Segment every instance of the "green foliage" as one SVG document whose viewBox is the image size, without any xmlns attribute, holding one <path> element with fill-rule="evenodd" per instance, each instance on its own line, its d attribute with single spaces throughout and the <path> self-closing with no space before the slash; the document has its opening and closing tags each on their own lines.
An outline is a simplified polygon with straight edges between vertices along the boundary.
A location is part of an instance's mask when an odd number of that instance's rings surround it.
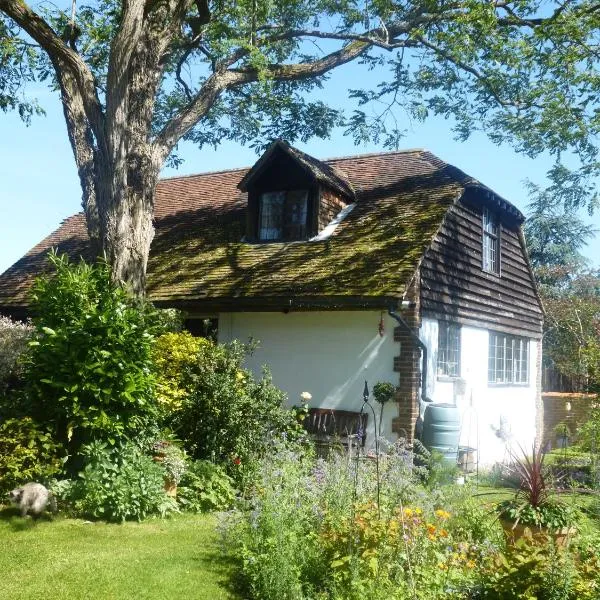
<svg viewBox="0 0 600 600">
<path fill-rule="evenodd" d="M 29 324 L 21 323 L 0 315 L 0 394 L 5 394 L 20 381 L 22 368 L 19 359 L 23 354 L 27 348 L 27 343 L 32 333 L 32 329 Z"/>
<path fill-rule="evenodd" d="M 182 409 L 183 400 L 188 396 L 189 392 L 187 388 L 189 371 L 193 369 L 198 357 L 201 346 L 208 342 L 203 338 L 195 337 L 186 331 L 167 333 L 158 337 L 153 347 L 152 354 L 156 379 L 156 390 L 157 398 L 162 408 L 168 413 Z"/>
<path fill-rule="evenodd" d="M 531 600 L 537 598 L 547 600 L 593 600 L 600 590 L 600 566 L 597 559 L 588 557 L 579 558 L 566 548 L 525 538 L 521 538 L 516 544 L 507 546 L 504 552 L 488 556 L 481 566 L 482 583 L 477 597 L 493 600 Z"/>
<path fill-rule="evenodd" d="M 34 481 L 45 482 L 61 470 L 63 463 L 64 451 L 53 439 L 48 429 L 36 423 L 29 417 L 15 419 L 0 420 L 0 496 L 23 483 Z"/>
<path fill-rule="evenodd" d="M 546 312 L 545 354 L 559 372 L 572 379 L 577 391 L 594 392 L 600 391 L 600 277 L 598 273 L 581 271 L 570 279 L 568 286 L 545 296 L 544 301 Z"/>
<path fill-rule="evenodd" d="M 180 438 L 191 457 L 226 464 L 228 471 L 238 482 L 251 474 L 259 457 L 264 455 L 275 439 L 285 434 L 292 438 L 299 430 L 299 425 L 292 412 L 282 407 L 286 395 L 273 385 L 267 372 L 258 382 L 241 364 L 251 348 L 238 343 L 220 345 L 208 340 L 198 340 L 185 333 L 164 335 L 158 342 L 155 361 L 161 393 L 172 410 L 166 417 L 167 423 Z"/>
<path fill-rule="evenodd" d="M 161 464 L 155 462 L 132 443 L 126 443 L 111 447 L 101 442 L 93 442 L 81 449 L 86 466 L 76 479 L 72 480 L 68 486 L 62 486 L 62 499 L 71 504 L 75 513 L 82 516 L 110 521 L 141 520 L 154 515 L 164 516 L 178 510 L 175 500 L 166 495 L 164 488 L 165 471 Z"/>
<path fill-rule="evenodd" d="M 377 382 L 373 387 L 373 395 L 375 399 L 379 404 L 383 405 L 392 400 L 397 387 L 391 383 L 387 382 Z"/>
<path fill-rule="evenodd" d="M 541 447 L 537 448 L 533 447 L 531 456 L 522 450 L 520 456 L 512 455 L 510 469 L 519 478 L 519 486 L 516 496 L 512 499 L 505 500 L 498 505 L 499 514 L 501 518 L 528 526 L 543 527 L 553 530 L 561 529 L 571 524 L 573 520 L 573 515 L 567 506 L 563 504 L 553 497 L 552 491 L 547 482 L 547 470 L 545 466 L 545 455 Z"/>
<path fill-rule="evenodd" d="M 370 140 L 388 147 L 397 146 L 404 133 L 400 114 L 419 121 L 436 114 L 451 121 L 458 139 L 466 139 L 475 131 L 485 131 L 494 143 L 508 142 L 518 151 L 534 157 L 546 152 L 558 160 L 550 174 L 555 192 L 563 194 L 569 204 L 594 206 L 596 198 L 587 194 L 590 178 L 598 172 L 596 139 L 599 131 L 597 86 L 598 80 L 597 42 L 598 16 L 593 0 L 577 0 L 566 4 L 553 0 L 540 9 L 536 0 L 513 0 L 497 3 L 463 0 L 458 4 L 399 3 L 320 0 L 247 1 L 211 4 L 209 13 L 193 2 L 184 10 L 168 9 L 159 3 L 148 7 L 132 34 L 138 41 L 139 53 L 152 58 L 138 77 L 147 77 L 148 86 L 137 86 L 154 118 L 141 138 L 149 140 L 165 127 L 176 143 L 182 138 L 203 146 L 215 146 L 227 139 L 260 147 L 275 137 L 305 141 L 312 136 L 326 137 L 341 124 L 358 144 Z M 121 6 L 111 0 L 103 0 L 91 6 L 78 6 L 73 27 L 63 9 L 50 4 L 38 8 L 49 27 L 37 28 L 16 8 L 20 3 L 6 2 L 0 13 L 0 109 L 19 109 L 25 119 L 35 108 L 22 96 L 24 82 L 47 81 L 53 90 L 57 88 L 52 67 L 63 44 L 57 36 L 52 42 L 30 44 L 30 38 L 52 30 L 78 50 L 85 73 L 97 86 L 96 97 L 112 98 L 129 79 L 108 71 L 121 65 L 108 59 L 127 50 L 118 46 Z M 328 70 L 356 59 L 376 77 L 349 94 L 357 102 L 351 115 L 308 95 L 321 86 Z M 96 123 L 112 116 L 85 96 L 96 139 L 103 136 L 105 128 Z M 559 161 L 568 149 L 578 156 L 583 166 L 572 173 Z M 161 41 L 161 52 L 152 53 L 155 37 L 141 35 L 141 31 L 153 31 Z M 22 30 L 6 17 L 21 15 Z M 157 70 L 164 74 L 157 90 L 154 84 Z M 183 114 L 188 127 L 176 128 Z M 202 105 L 190 105 L 194 97 L 202 99 Z M 194 111 L 195 106 L 197 122 L 188 123 Z M 116 124 L 108 122 L 106 129 L 113 132 Z M 180 158 L 172 154 L 171 162 L 178 165 Z M 315 38 L 326 40 L 325 44 L 313 44 Z"/>
<path fill-rule="evenodd" d="M 226 539 L 231 554 L 239 565 L 244 597 L 266 600 L 283 598 L 333 600 L 373 600 L 415 598 L 431 599 L 462 598 L 463 591 L 475 581 L 475 561 L 494 549 L 483 533 L 479 537 L 465 533 L 466 522 L 447 505 L 449 501 L 465 507 L 465 500 L 445 496 L 443 492 L 427 493 L 419 484 L 411 456 L 400 446 L 381 459 L 380 505 L 376 505 L 377 479 L 375 464 L 371 461 L 355 461 L 344 455 L 314 462 L 305 456 L 284 450 L 264 461 L 248 511 L 234 513 Z M 483 511 L 472 506 L 471 520 L 483 518 Z"/>
<path fill-rule="evenodd" d="M 555 195 L 529 183 L 529 190 L 533 197 L 528 207 L 528 216 L 524 229 L 528 254 L 538 282 L 544 295 L 552 294 L 555 290 L 568 288 L 569 283 L 575 274 L 586 266 L 586 260 L 580 252 L 594 236 L 596 230 L 591 226 L 584 223 L 574 208 L 566 209 Z"/>
<path fill-rule="evenodd" d="M 156 404 L 154 400 L 151 355 L 154 312 L 151 308 L 135 302 L 121 289 L 110 282 L 109 268 L 103 264 L 89 266 L 84 263 L 70 264 L 67 258 L 51 255 L 49 259 L 57 272 L 51 277 L 38 279 L 34 285 L 35 331 L 25 362 L 26 389 L 23 410 L 54 427 L 56 439 L 69 449 L 70 454 L 76 454 L 80 445 L 94 439 L 106 440 L 112 443 L 126 435 L 136 435 L 156 419 Z"/>
<path fill-rule="evenodd" d="M 223 467 L 207 461 L 193 461 L 189 465 L 181 480 L 177 495 L 177 501 L 182 509 L 191 512 L 206 512 L 218 510 L 228 510 L 233 506 L 236 496 L 236 492 L 232 478 L 228 476 Z"/>
</svg>

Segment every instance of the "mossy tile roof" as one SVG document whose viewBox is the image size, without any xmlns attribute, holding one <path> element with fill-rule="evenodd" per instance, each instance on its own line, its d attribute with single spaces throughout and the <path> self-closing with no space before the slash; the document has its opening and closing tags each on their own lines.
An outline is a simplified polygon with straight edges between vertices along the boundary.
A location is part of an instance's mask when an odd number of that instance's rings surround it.
<svg viewBox="0 0 600 600">
<path fill-rule="evenodd" d="M 446 211 L 461 195 L 468 179 L 461 171 L 444 163 L 426 151 L 416 150 L 333 159 L 323 162 L 345 178 L 355 193 L 356 206 L 325 241 L 251 244 L 244 242 L 247 196 L 237 188 L 248 169 L 240 169 L 160 180 L 157 188 L 155 214 L 156 233 L 148 263 L 147 288 L 149 299 L 164 304 L 193 304 L 229 307 L 286 304 L 300 298 L 307 307 L 333 299 L 341 305 L 352 300 L 367 303 L 371 300 L 400 297 L 407 288 L 420 260 L 442 223 Z M 65 220 L 59 229 L 42 241 L 0 277 L 0 308 L 26 307 L 32 279 L 44 270 L 47 251 L 53 246 L 75 258 L 82 256 L 90 258 L 83 214 L 77 214 Z"/>
</svg>

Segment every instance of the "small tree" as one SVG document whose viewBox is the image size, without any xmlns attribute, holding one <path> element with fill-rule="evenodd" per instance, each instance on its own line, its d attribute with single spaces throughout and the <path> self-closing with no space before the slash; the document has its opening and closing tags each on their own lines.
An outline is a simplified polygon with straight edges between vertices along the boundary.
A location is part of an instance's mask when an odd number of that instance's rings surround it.
<svg viewBox="0 0 600 600">
<path fill-rule="evenodd" d="M 39 422 L 53 424 L 56 439 L 69 449 L 69 454 L 76 455 L 80 445 L 96 438 L 114 444 L 119 438 L 136 435 L 155 420 L 156 411 L 151 370 L 152 324 L 152 310 L 130 298 L 123 290 L 110 282 L 110 268 L 105 264 L 90 266 L 84 263 L 70 264 L 67 258 L 51 255 L 50 260 L 57 272 L 52 276 L 38 279 L 34 286 L 35 332 L 25 359 L 25 399 L 22 409 Z"/>
</svg>

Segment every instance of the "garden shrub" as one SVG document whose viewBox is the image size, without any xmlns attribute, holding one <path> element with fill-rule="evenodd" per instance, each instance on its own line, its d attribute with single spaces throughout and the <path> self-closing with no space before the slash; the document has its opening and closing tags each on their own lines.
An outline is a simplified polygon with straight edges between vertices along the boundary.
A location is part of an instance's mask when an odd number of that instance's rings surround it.
<svg viewBox="0 0 600 600">
<path fill-rule="evenodd" d="M 81 448 L 86 466 L 76 479 L 70 481 L 69 485 L 58 486 L 63 498 L 71 504 L 75 514 L 86 517 L 119 522 L 127 520 L 140 520 L 155 515 L 163 516 L 178 510 L 176 501 L 164 492 L 165 470 L 161 464 L 142 452 L 138 446 L 130 442 L 121 443 L 113 447 L 97 440 Z"/>
<path fill-rule="evenodd" d="M 289 439 L 297 435 L 301 427 L 292 412 L 284 407 L 285 394 L 273 385 L 267 372 L 257 381 L 251 372 L 243 368 L 243 361 L 252 347 L 235 342 L 227 345 L 217 344 L 210 340 L 194 338 L 187 332 L 162 335 L 157 341 L 154 354 L 159 394 L 163 406 L 169 406 L 166 422 L 183 442 L 186 449 L 192 458 L 225 464 L 228 472 L 239 482 L 248 478 L 254 470 L 257 459 L 265 454 L 275 440 L 286 434 Z"/>
<path fill-rule="evenodd" d="M 24 362 L 26 383 L 24 408 L 32 417 L 53 424 L 57 439 L 69 449 L 69 454 L 76 456 L 80 445 L 96 438 L 114 443 L 125 436 L 139 433 L 156 419 L 156 403 L 154 399 L 151 356 L 154 309 L 134 300 L 122 289 L 111 283 L 109 267 L 104 264 L 89 266 L 84 263 L 70 264 L 67 258 L 51 255 L 50 260 L 57 272 L 51 277 L 39 278 L 34 285 L 35 332 Z"/>
<path fill-rule="evenodd" d="M 62 459 L 64 452 L 59 445 L 55 443 L 49 431 L 29 417 L 0 421 L 0 496 L 18 486 L 31 481 L 45 482 L 59 472 L 64 464 Z"/>
<path fill-rule="evenodd" d="M 204 512 L 229 509 L 233 506 L 236 496 L 236 491 L 233 480 L 220 465 L 214 464 L 208 461 L 193 461 L 188 466 L 181 479 L 177 495 L 177 501 L 182 509 L 191 512 Z"/>
<path fill-rule="evenodd" d="M 209 342 L 203 338 L 195 337 L 185 330 L 181 332 L 169 332 L 157 338 L 153 347 L 152 354 L 156 378 L 156 392 L 158 401 L 167 414 L 181 409 L 184 401 L 189 394 L 191 385 L 189 374 L 193 371 L 198 359 L 201 345 Z"/>
<path fill-rule="evenodd" d="M 533 599 L 554 600 L 596 600 L 600 595 L 600 561 L 595 552 L 578 556 L 567 548 L 529 538 L 523 538 L 513 545 L 508 545 L 505 551 L 489 555 L 480 563 L 481 582 L 474 597 L 492 600 L 529 600 Z"/>
<path fill-rule="evenodd" d="M 22 368 L 19 359 L 27 348 L 27 343 L 32 334 L 32 328 L 30 324 L 14 321 L 4 316 L 0 315 L 0 396 L 4 395 L 10 390 L 16 386 L 22 374 Z"/>
</svg>

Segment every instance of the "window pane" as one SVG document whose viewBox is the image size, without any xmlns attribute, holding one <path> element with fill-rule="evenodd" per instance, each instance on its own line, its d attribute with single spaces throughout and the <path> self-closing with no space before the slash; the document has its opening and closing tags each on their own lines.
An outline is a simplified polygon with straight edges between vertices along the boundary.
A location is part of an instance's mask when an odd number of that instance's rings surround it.
<svg viewBox="0 0 600 600">
<path fill-rule="evenodd" d="M 285 208 L 285 216 L 284 229 L 285 231 L 284 240 L 300 240 L 306 238 L 307 222 L 307 208 L 308 192 L 304 190 L 300 191 L 291 191 L 287 193 Z"/>
<path fill-rule="evenodd" d="M 489 332 L 488 383 L 528 383 L 528 347 L 529 341 L 524 338 L 491 332 Z"/>
<path fill-rule="evenodd" d="M 490 272 L 499 273 L 499 231 L 498 222 L 494 214 L 490 213 L 486 208 L 483 212 L 483 246 L 482 250 L 483 254 L 483 269 Z"/>
<path fill-rule="evenodd" d="M 497 227 L 498 229 L 497 222 L 495 216 L 489 210 L 485 209 L 483 211 L 483 224 L 485 232 L 494 236 L 497 236 Z"/>
<path fill-rule="evenodd" d="M 437 369 L 438 375 L 444 375 L 454 377 L 460 376 L 460 326 L 454 324 L 439 322 L 438 327 L 438 358 Z"/>
<path fill-rule="evenodd" d="M 261 194 L 260 201 L 259 228 L 259 240 L 278 240 L 282 238 L 283 232 L 282 226 L 283 220 L 285 197 L 285 192 L 274 192 Z"/>
</svg>

